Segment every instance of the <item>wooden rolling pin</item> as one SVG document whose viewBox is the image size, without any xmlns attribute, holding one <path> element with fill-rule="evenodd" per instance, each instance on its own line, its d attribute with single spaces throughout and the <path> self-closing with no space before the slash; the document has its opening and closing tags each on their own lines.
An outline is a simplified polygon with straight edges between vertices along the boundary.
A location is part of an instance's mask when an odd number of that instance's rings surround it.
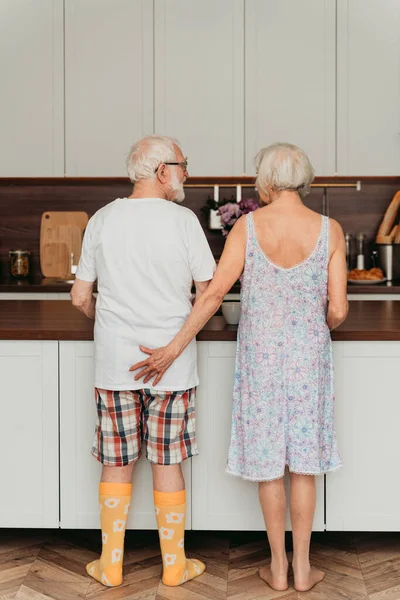
<svg viewBox="0 0 400 600">
<path fill-rule="evenodd" d="M 394 223 L 396 219 L 400 204 L 400 190 L 395 195 L 385 213 L 384 217 L 380 226 L 378 232 L 376 239 L 376 243 L 400 243 L 400 227 L 398 227 L 394 235 L 393 233 L 394 227 Z"/>
</svg>

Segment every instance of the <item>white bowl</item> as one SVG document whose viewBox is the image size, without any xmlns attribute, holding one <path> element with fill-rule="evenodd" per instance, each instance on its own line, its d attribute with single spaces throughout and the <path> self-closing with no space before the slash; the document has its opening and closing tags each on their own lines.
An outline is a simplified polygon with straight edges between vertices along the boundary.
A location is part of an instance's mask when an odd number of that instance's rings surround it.
<svg viewBox="0 0 400 600">
<path fill-rule="evenodd" d="M 222 313 L 227 323 L 231 325 L 235 325 L 239 323 L 240 315 L 240 302 L 228 301 L 222 303 Z"/>
</svg>

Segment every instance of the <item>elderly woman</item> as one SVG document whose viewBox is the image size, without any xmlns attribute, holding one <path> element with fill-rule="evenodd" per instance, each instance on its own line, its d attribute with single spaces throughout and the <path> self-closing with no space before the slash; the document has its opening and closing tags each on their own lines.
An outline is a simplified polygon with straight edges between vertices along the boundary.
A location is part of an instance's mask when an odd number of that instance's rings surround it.
<svg viewBox="0 0 400 600">
<path fill-rule="evenodd" d="M 315 506 L 315 476 L 338 469 L 341 465 L 334 429 L 334 388 L 330 331 L 343 322 L 347 314 L 345 243 L 342 229 L 338 223 L 307 208 L 302 202 L 314 177 L 313 168 L 304 152 L 298 147 L 287 144 L 275 144 L 261 150 L 256 158 L 257 176 L 256 185 L 264 207 L 241 218 L 230 233 L 214 279 L 196 304 L 180 333 L 166 347 L 153 350 L 141 347 L 150 357 L 130 369 L 141 369 L 136 378 L 145 376 L 145 382 L 154 378 L 157 383 L 171 364 L 215 312 L 235 281 L 241 276 L 241 318 L 239 327 L 234 390 L 232 433 L 226 472 L 259 483 L 259 494 L 271 550 L 271 565 L 260 570 L 260 575 L 274 590 L 286 590 L 288 586 L 288 562 L 285 549 L 285 522 L 286 502 L 283 476 L 287 466 L 290 474 L 290 504 L 293 538 L 293 565 L 295 590 L 307 591 L 324 578 L 324 573 L 310 566 L 309 557 L 310 540 Z"/>
</svg>

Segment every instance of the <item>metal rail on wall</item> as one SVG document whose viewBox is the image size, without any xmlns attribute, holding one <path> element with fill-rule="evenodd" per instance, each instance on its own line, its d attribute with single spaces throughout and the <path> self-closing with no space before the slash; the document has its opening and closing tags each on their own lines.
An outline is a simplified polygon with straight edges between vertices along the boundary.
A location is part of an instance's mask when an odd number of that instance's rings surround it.
<svg viewBox="0 0 400 600">
<path fill-rule="evenodd" d="M 227 183 L 217 184 L 213 183 L 205 184 L 192 184 L 184 184 L 184 188 L 213 188 L 216 184 L 220 188 L 235 188 L 239 187 L 244 188 L 255 188 L 255 184 L 249 184 Z M 362 190 L 361 189 L 361 180 L 354 183 L 319 183 L 311 184 L 311 187 L 326 188 L 354 188 L 358 191 Z"/>
<path fill-rule="evenodd" d="M 219 188 L 236 188 L 236 201 L 240 202 L 242 198 L 242 188 L 251 188 L 255 189 L 255 183 L 249 183 L 225 182 L 220 184 L 216 183 L 192 183 L 185 184 L 184 188 L 200 188 L 207 189 L 214 188 L 214 199 L 217 203 L 219 200 Z M 344 183 L 338 183 L 320 182 L 311 184 L 311 188 L 322 188 L 324 191 L 322 201 L 322 214 L 327 215 L 329 211 L 328 194 L 328 189 L 337 188 L 352 188 L 357 191 L 361 191 L 361 181 L 359 180 L 353 183 L 352 182 Z"/>
</svg>

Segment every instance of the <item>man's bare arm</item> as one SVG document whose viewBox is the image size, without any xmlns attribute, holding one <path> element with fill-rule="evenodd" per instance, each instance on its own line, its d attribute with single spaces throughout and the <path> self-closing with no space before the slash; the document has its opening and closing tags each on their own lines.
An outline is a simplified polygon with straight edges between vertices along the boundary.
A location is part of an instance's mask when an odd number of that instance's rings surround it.
<svg viewBox="0 0 400 600">
<path fill-rule="evenodd" d="M 209 285 L 211 280 L 207 280 L 209 281 L 198 282 L 196 281 L 194 282 L 196 290 L 196 293 L 193 304 L 197 302 L 207 289 Z"/>
<path fill-rule="evenodd" d="M 70 294 L 73 306 L 82 312 L 89 318 L 95 320 L 95 314 L 96 298 L 93 294 L 94 282 L 87 282 L 76 278 L 71 290 Z"/>
</svg>

